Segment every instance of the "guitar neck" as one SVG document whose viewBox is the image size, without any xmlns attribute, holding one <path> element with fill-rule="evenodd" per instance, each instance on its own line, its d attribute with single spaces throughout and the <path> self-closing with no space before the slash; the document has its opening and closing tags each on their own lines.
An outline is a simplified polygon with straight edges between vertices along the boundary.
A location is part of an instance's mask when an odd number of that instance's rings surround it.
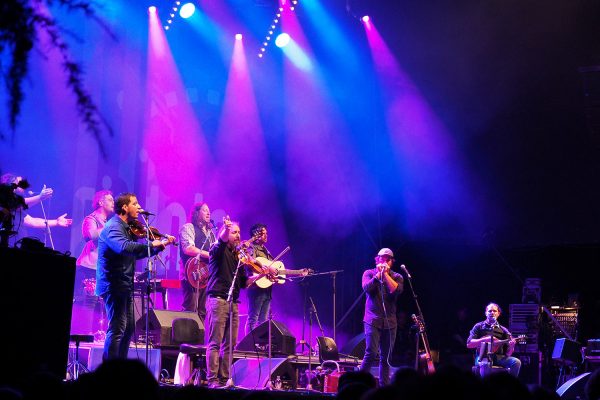
<svg viewBox="0 0 600 400">
<path fill-rule="evenodd" d="M 280 275 L 281 274 L 292 275 L 298 275 L 303 274 L 306 272 L 303 270 L 297 270 L 283 269 L 278 271 Z"/>
</svg>

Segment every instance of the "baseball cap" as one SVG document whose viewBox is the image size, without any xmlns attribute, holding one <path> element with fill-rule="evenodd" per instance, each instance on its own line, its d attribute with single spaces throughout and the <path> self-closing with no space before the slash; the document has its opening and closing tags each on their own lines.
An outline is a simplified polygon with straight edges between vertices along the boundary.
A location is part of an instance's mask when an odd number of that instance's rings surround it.
<svg viewBox="0 0 600 400">
<path fill-rule="evenodd" d="M 386 255 L 392 258 L 394 258 L 394 254 L 392 250 L 388 248 L 382 248 L 378 253 L 377 255 L 380 256 L 386 256 Z"/>
</svg>

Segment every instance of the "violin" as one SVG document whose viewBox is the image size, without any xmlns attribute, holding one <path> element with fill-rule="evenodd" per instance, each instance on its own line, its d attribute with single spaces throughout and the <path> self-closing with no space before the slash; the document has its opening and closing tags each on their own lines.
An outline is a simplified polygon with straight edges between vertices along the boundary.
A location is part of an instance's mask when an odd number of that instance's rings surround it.
<svg viewBox="0 0 600 400">
<path fill-rule="evenodd" d="M 159 238 L 166 238 L 168 239 L 170 235 L 164 234 L 159 231 L 156 227 L 150 226 L 150 232 L 148 236 L 148 231 L 147 227 L 137 220 L 133 220 L 128 222 L 129 227 L 129 231 L 138 238 L 145 238 L 149 236 L 151 240 L 156 240 Z M 172 245 L 178 246 L 179 244 L 176 240 Z"/>
<path fill-rule="evenodd" d="M 261 263 L 253 257 L 246 253 L 246 252 L 242 250 L 240 251 L 239 252 L 239 258 L 242 263 L 248 266 L 252 269 L 254 273 L 261 274 L 263 274 L 263 267 Z"/>
</svg>

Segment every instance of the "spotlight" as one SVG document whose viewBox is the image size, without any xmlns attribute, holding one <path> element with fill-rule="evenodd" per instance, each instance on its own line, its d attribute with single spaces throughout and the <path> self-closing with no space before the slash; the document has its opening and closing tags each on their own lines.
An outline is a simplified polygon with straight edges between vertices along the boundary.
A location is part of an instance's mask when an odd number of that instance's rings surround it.
<svg viewBox="0 0 600 400">
<path fill-rule="evenodd" d="M 156 6 L 150 6 L 148 9 L 149 12 L 152 13 L 156 13 L 157 9 L 156 10 Z"/>
<path fill-rule="evenodd" d="M 365 23 L 369 22 L 370 18 L 368 15 L 366 15 L 361 18 L 364 23 Z"/>
<path fill-rule="evenodd" d="M 280 48 L 282 48 L 286 46 L 289 42 L 290 40 L 290 36 L 286 33 L 282 33 L 278 35 L 275 41 L 276 46 Z"/>
<path fill-rule="evenodd" d="M 191 3 L 187 3 L 182 6 L 181 7 L 179 13 L 182 18 L 186 19 L 190 17 L 194 14 L 195 10 L 195 6 L 194 4 L 190 2 Z"/>
<path fill-rule="evenodd" d="M 241 33 L 237 33 L 235 36 L 235 39 L 239 41 L 242 40 L 243 37 Z"/>
</svg>

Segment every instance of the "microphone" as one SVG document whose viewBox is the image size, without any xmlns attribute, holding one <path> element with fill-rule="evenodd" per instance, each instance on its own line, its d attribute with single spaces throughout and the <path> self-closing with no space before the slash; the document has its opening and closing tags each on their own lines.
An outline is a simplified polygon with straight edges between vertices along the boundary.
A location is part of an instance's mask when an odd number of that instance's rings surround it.
<svg viewBox="0 0 600 400">
<path fill-rule="evenodd" d="M 152 216 L 156 215 L 154 213 L 141 209 L 138 213 L 143 215 L 146 216 Z"/>
<path fill-rule="evenodd" d="M 405 273 L 409 279 L 412 279 L 412 276 L 411 275 L 404 264 L 401 264 L 400 267 Z"/>
</svg>

